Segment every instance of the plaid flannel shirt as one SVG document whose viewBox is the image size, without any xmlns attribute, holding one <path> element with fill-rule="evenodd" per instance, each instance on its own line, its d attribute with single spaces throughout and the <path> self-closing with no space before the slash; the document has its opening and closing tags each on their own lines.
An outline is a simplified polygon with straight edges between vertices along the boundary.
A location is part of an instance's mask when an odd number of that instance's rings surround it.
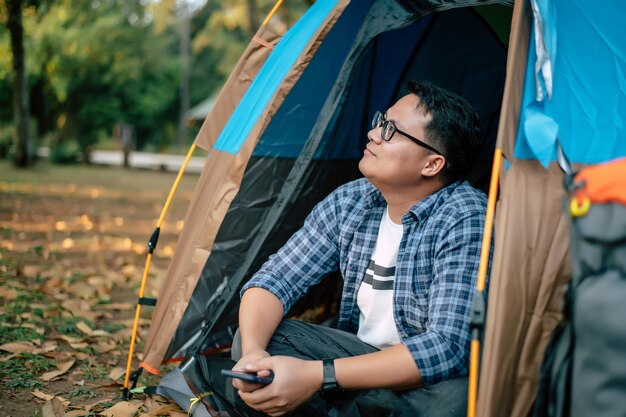
<svg viewBox="0 0 626 417">
<path fill-rule="evenodd" d="M 415 204 L 402 219 L 404 229 L 397 260 L 394 290 L 394 320 L 402 342 L 412 354 L 425 385 L 468 374 L 470 338 L 470 312 L 477 276 L 486 210 L 486 196 L 466 183 L 457 182 L 442 189 Z M 359 321 L 359 310 L 355 299 L 374 250 L 380 223 L 386 203 L 381 193 L 365 178 L 341 186 L 315 207 L 303 225 L 277 253 L 272 256 L 243 288 L 241 293 L 252 287 L 264 288 L 277 296 L 282 303 L 286 314 L 297 300 L 329 273 L 339 269 L 344 279 L 338 325 L 340 329 L 356 333 Z"/>
</svg>

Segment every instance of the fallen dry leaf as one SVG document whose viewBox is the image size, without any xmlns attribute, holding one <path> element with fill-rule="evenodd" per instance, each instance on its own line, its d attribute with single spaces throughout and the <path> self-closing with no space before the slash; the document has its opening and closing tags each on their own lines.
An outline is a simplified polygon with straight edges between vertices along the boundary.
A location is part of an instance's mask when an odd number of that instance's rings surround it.
<svg viewBox="0 0 626 417">
<path fill-rule="evenodd" d="M 110 333 L 102 329 L 95 329 L 97 330 L 93 330 L 91 336 L 90 334 L 90 338 L 103 337 L 110 337 L 111 335 Z"/>
<path fill-rule="evenodd" d="M 98 301 L 94 299 L 90 300 L 77 300 L 66 300 L 62 302 L 63 308 L 73 313 L 73 315 L 83 317 L 88 319 L 94 321 L 103 314 L 98 312 L 93 312 L 92 309 Z"/>
<path fill-rule="evenodd" d="M 36 391 L 31 391 L 31 394 L 36 397 L 47 401 L 53 399 L 55 396 L 51 394 L 46 394 L 39 390 L 34 390 Z"/>
<path fill-rule="evenodd" d="M 71 359 L 64 362 L 57 363 L 58 370 L 46 372 L 39 378 L 44 381 L 48 382 L 56 379 L 62 375 L 68 372 L 70 368 L 74 365 L 76 359 Z"/>
<path fill-rule="evenodd" d="M 144 415 L 149 416 L 161 416 L 171 414 L 169 413 L 173 411 L 176 412 L 182 412 L 178 406 L 174 404 L 165 404 L 167 405 L 162 405 L 149 411 L 149 412 Z"/>
<path fill-rule="evenodd" d="M 83 339 L 85 338 L 78 338 L 66 335 L 62 335 L 56 340 L 60 340 L 59 339 L 67 342 L 70 344 L 75 343 L 79 343 L 85 340 Z"/>
<path fill-rule="evenodd" d="M 107 353 L 115 349 L 116 349 L 117 345 L 114 341 L 108 341 L 104 342 L 99 342 L 93 347 L 96 352 L 99 353 Z"/>
<path fill-rule="evenodd" d="M 110 383 L 102 384 L 94 388 L 97 390 L 107 391 L 108 390 L 119 390 L 120 387 L 123 387 L 123 384 L 120 382 L 112 382 Z"/>
<path fill-rule="evenodd" d="M 80 321 L 76 323 L 76 328 L 83 333 L 89 336 L 93 335 L 93 329 L 91 329 L 91 327 L 83 321 Z"/>
<path fill-rule="evenodd" d="M 29 328 L 35 330 L 38 334 L 42 335 L 45 333 L 45 329 L 41 327 L 39 327 L 33 323 L 22 323 L 20 326 L 24 328 Z"/>
<path fill-rule="evenodd" d="M 97 292 L 97 289 L 82 281 L 78 281 L 67 288 L 66 291 L 67 293 L 72 294 L 79 297 L 83 299 L 90 299 L 96 296 Z"/>
<path fill-rule="evenodd" d="M 116 381 L 122 377 L 126 373 L 126 369 L 122 367 L 116 367 L 111 370 L 109 374 L 109 378 L 115 381 Z"/>
<path fill-rule="evenodd" d="M 65 412 L 64 417 L 84 417 L 89 415 L 92 414 L 90 411 L 86 410 L 71 410 L 73 411 Z"/>
<path fill-rule="evenodd" d="M 12 300 L 16 298 L 20 293 L 21 292 L 19 292 L 13 288 L 8 288 L 0 287 L 0 298 L 2 298 L 8 300 Z"/>
<path fill-rule="evenodd" d="M 112 303 L 108 304 L 99 304 L 95 306 L 96 309 L 115 310 L 124 311 L 131 310 L 135 308 L 135 305 L 130 303 Z"/>
<path fill-rule="evenodd" d="M 58 398 L 54 397 L 53 399 L 47 400 L 45 404 L 42 409 L 42 417 L 64 417 L 64 406 Z"/>
<path fill-rule="evenodd" d="M 122 269 L 122 273 L 125 277 L 130 278 L 138 277 L 139 275 L 139 271 L 137 267 L 133 264 L 125 265 Z"/>
<path fill-rule="evenodd" d="M 39 276 L 42 271 L 42 270 L 41 266 L 37 265 L 27 265 L 23 267 L 22 271 L 22 275 L 27 278 L 37 278 L 37 276 Z"/>
<path fill-rule="evenodd" d="M 163 405 L 165 405 L 156 401 L 156 399 L 151 396 L 147 396 L 143 404 L 146 409 L 146 411 L 150 411 Z M 166 403 L 169 404 L 169 402 Z"/>
<path fill-rule="evenodd" d="M 34 349 L 32 353 L 35 354 L 43 354 L 51 352 L 56 350 L 57 346 L 57 342 L 55 341 L 45 341 L 43 345 L 41 347 Z"/>
<path fill-rule="evenodd" d="M 74 357 L 78 360 L 90 360 L 94 359 L 91 355 L 85 352 L 76 352 L 74 355 Z"/>
<path fill-rule="evenodd" d="M 70 405 L 71 401 L 65 398 L 60 396 L 56 396 L 57 399 L 61 402 L 64 407 L 68 407 Z"/>
<path fill-rule="evenodd" d="M 0 357 L 0 362 L 6 362 L 15 357 L 19 355 L 15 353 L 2 357 Z"/>
<path fill-rule="evenodd" d="M 124 401 L 118 403 L 111 407 L 101 412 L 102 415 L 108 417 L 132 417 L 139 409 L 138 405 L 128 402 Z"/>
<path fill-rule="evenodd" d="M 12 342 L 0 345 L 0 350 L 1 350 L 16 354 L 26 352 L 32 353 L 36 347 L 30 342 L 23 341 L 19 342 Z"/>
</svg>

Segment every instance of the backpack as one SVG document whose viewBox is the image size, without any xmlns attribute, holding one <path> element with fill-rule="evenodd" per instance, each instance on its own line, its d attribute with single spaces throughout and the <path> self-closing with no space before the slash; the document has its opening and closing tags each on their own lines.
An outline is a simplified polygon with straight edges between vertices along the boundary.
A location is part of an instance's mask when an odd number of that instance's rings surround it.
<svg viewBox="0 0 626 417">
<path fill-rule="evenodd" d="M 586 168 L 566 179 L 568 194 L 565 210 L 570 224 L 570 254 L 572 265 L 572 279 L 565 291 L 563 307 L 563 319 L 553 334 L 546 350 L 541 370 L 541 377 L 535 408 L 535 417 L 587 416 L 602 417 L 626 416 L 626 158 Z"/>
</svg>

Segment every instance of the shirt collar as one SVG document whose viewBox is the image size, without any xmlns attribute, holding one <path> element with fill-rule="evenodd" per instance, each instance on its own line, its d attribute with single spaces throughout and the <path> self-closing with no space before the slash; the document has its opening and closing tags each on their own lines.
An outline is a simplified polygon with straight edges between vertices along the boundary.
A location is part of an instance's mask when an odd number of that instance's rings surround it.
<svg viewBox="0 0 626 417">
<path fill-rule="evenodd" d="M 385 206 L 386 202 L 382 194 L 373 184 L 369 183 L 371 186 L 371 190 L 367 193 L 366 204 L 366 208 Z"/>
<path fill-rule="evenodd" d="M 438 208 L 460 183 L 459 180 L 441 189 L 421 200 L 409 209 L 409 212 L 403 218 L 403 224 L 407 218 L 407 222 L 411 219 L 417 220 L 418 224 L 422 222 L 437 208 Z M 381 206 L 387 204 L 381 192 L 376 187 L 372 185 L 372 189 L 367 193 L 366 207 Z"/>
<path fill-rule="evenodd" d="M 441 189 L 421 200 L 409 209 L 409 212 L 403 218 L 403 222 L 404 224 L 404 219 L 411 215 L 416 219 L 418 223 L 421 223 L 430 216 L 432 212 L 442 205 L 447 198 L 461 182 L 457 181 Z"/>
</svg>

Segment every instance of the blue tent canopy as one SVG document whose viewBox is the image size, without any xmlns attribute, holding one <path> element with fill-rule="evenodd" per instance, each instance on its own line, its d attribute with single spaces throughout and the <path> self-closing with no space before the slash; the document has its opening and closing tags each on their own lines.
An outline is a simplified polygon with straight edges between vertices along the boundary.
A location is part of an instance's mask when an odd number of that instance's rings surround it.
<svg viewBox="0 0 626 417">
<path fill-rule="evenodd" d="M 612 0 L 599 3 L 562 1 L 538 1 L 543 31 L 540 35 L 551 63 L 552 93 L 550 97 L 545 71 L 536 71 L 538 57 L 536 42 L 530 42 L 529 56 L 525 82 L 521 116 L 514 156 L 520 159 L 538 159 L 545 166 L 555 159 L 555 145 L 557 138 L 571 162 L 588 163 L 599 163 L 626 155 L 626 37 L 622 26 L 626 19 L 626 11 L 621 0 Z M 536 24 L 531 36 L 537 40 Z"/>
</svg>

